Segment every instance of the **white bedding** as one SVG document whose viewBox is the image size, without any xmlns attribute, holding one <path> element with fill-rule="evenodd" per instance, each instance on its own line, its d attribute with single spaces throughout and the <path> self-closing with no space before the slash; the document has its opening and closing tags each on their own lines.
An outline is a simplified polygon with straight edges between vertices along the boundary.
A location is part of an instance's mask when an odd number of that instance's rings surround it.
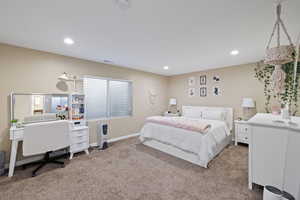
<svg viewBox="0 0 300 200">
<path fill-rule="evenodd" d="M 140 139 L 143 142 L 150 140 L 155 140 L 162 143 L 178 148 L 186 152 L 196 154 L 199 158 L 199 162 L 207 164 L 216 155 L 218 150 L 218 146 L 230 135 L 230 131 L 225 121 L 212 120 L 196 119 L 188 119 L 191 120 L 199 120 L 210 123 L 211 127 L 205 135 L 198 132 L 189 131 L 184 129 L 163 125 L 152 123 L 146 123 L 142 129 L 140 133 L 141 134 Z"/>
</svg>

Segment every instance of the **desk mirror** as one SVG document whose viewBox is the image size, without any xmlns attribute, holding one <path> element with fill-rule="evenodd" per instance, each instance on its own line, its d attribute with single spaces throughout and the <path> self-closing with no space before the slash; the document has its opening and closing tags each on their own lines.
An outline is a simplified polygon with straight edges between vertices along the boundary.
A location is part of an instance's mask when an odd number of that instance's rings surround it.
<svg viewBox="0 0 300 200">
<path fill-rule="evenodd" d="M 15 93 L 11 95 L 11 119 L 16 119 L 22 123 L 31 123 L 44 121 L 63 120 L 68 119 L 69 100 L 69 96 L 66 94 L 19 94 Z"/>
</svg>

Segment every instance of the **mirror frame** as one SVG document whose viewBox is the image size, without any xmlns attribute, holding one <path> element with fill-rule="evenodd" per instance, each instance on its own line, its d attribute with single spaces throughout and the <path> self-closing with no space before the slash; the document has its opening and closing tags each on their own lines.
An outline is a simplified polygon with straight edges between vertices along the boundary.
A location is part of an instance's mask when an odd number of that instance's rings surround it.
<svg viewBox="0 0 300 200">
<path fill-rule="evenodd" d="M 14 113 L 15 97 L 17 95 L 48 95 L 57 96 L 68 97 L 68 107 L 70 106 L 69 103 L 70 105 L 69 96 L 70 96 L 69 93 L 11 93 L 10 96 L 10 117 L 11 119 L 10 124 L 11 122 L 14 118 Z"/>
</svg>

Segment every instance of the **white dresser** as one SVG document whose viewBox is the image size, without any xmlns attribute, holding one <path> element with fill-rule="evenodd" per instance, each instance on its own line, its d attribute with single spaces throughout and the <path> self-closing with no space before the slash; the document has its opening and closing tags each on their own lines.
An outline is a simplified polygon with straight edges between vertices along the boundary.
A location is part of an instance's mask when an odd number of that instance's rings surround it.
<svg viewBox="0 0 300 200">
<path fill-rule="evenodd" d="M 300 153 L 300 117 L 293 117 L 291 121 L 294 123 L 292 124 L 287 121 L 283 121 L 280 116 L 259 113 L 252 118 L 247 122 L 250 128 L 249 141 L 249 188 L 252 189 L 252 185 L 253 183 L 264 186 L 269 185 L 282 189 L 292 194 L 297 199 L 299 199 L 300 177 L 300 161 L 299 157 Z"/>
</svg>

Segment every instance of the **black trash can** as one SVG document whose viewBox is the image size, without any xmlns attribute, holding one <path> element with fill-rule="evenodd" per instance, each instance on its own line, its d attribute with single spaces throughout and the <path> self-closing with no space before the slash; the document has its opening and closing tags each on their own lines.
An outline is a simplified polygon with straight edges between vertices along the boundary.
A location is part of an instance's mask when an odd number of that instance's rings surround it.
<svg viewBox="0 0 300 200">
<path fill-rule="evenodd" d="M 264 187 L 263 200 L 295 200 L 295 199 L 292 195 L 285 191 L 282 191 L 275 187 L 271 186 L 266 186 Z"/>
<path fill-rule="evenodd" d="M 0 176 L 4 175 L 5 171 L 5 152 L 4 151 L 0 151 Z"/>
</svg>

